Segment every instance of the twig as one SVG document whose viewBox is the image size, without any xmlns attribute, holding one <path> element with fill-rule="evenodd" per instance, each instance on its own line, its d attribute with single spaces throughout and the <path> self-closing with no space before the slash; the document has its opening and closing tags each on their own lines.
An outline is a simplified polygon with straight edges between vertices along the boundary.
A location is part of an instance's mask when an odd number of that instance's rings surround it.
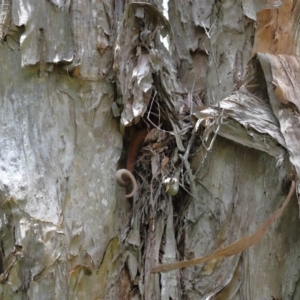
<svg viewBox="0 0 300 300">
<path fill-rule="evenodd" d="M 149 110 L 148 109 L 147 117 L 147 121 L 155 128 L 162 132 L 172 134 L 170 135 L 174 135 L 175 134 L 171 131 L 167 131 L 163 129 L 162 129 L 154 123 L 152 122 L 150 118 L 150 114 L 152 110 L 153 102 L 155 101 L 157 103 L 158 109 L 159 107 L 158 103 L 154 100 L 155 97 L 157 93 L 156 90 L 154 95 L 153 95 Z M 158 111 L 159 113 L 159 115 L 158 119 L 160 123 L 160 109 Z"/>
<path fill-rule="evenodd" d="M 199 166 L 199 167 L 195 173 L 195 177 L 197 175 L 200 169 L 207 157 L 208 151 L 209 153 L 212 149 L 214 143 L 219 131 L 221 126 L 223 122 L 223 111 L 221 111 L 220 105 L 218 101 L 218 112 L 217 123 L 217 127 L 214 131 L 214 134 L 212 139 L 208 147 L 206 146 L 205 142 L 201 136 L 200 137 L 202 144 L 206 151 L 202 161 Z"/>
<path fill-rule="evenodd" d="M 154 268 L 152 268 L 151 273 L 165 272 L 181 268 L 190 267 L 200 263 L 206 262 L 212 259 L 219 259 L 235 255 L 260 242 L 264 238 L 268 231 L 270 227 L 282 214 L 285 208 L 294 194 L 296 185 L 294 180 L 292 181 L 289 193 L 282 205 L 277 211 L 260 226 L 258 228 L 252 235 L 244 237 L 224 248 L 217 250 L 213 253 L 205 256 L 189 260 L 173 263 L 160 265 Z"/>
<path fill-rule="evenodd" d="M 195 177 L 191 170 L 189 162 L 188 163 L 188 159 L 190 152 L 191 148 L 195 140 L 196 134 L 196 133 L 195 129 L 193 129 L 191 137 L 185 151 L 184 155 L 179 154 L 179 156 L 181 159 L 186 169 L 186 171 L 190 181 L 190 187 L 191 193 L 192 195 L 196 193 Z"/>
</svg>

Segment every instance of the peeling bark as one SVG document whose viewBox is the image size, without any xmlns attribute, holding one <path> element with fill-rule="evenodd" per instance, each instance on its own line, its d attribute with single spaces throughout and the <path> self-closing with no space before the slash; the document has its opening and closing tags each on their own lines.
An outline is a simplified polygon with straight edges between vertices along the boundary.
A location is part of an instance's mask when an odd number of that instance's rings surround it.
<svg viewBox="0 0 300 300">
<path fill-rule="evenodd" d="M 0 0 L 0 62 L 1 66 L 0 95 L 1 106 L 0 119 L 0 232 L 0 299 L 7 299 L 296 299 L 300 298 L 298 253 L 299 245 L 299 210 L 294 196 L 281 217 L 268 228 L 268 234 L 257 244 L 230 257 L 219 257 L 205 263 L 167 273 L 151 274 L 152 267 L 199 257 L 217 251 L 255 232 L 279 207 L 288 194 L 287 187 L 291 179 L 298 181 L 299 171 L 299 90 L 298 27 L 299 1 L 154 1 L 150 2 L 112 1 L 72 1 Z M 126 199 L 124 189 L 116 186 L 115 170 L 125 167 L 124 161 L 131 151 L 129 143 L 141 128 L 148 132 L 138 156 L 131 164 L 137 180 L 137 191 L 132 199 Z"/>
</svg>

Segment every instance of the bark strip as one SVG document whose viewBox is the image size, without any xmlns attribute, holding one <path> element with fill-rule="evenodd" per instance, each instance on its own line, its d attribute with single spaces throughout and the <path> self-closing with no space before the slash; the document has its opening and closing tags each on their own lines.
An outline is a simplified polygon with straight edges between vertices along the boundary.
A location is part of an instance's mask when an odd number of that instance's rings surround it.
<svg viewBox="0 0 300 300">
<path fill-rule="evenodd" d="M 173 263 L 160 265 L 156 267 L 152 268 L 151 272 L 154 273 L 162 272 L 166 272 L 177 269 L 187 267 L 193 266 L 200 263 L 206 262 L 212 259 L 219 259 L 225 257 L 232 256 L 239 253 L 256 244 L 264 238 L 270 227 L 282 214 L 285 208 L 289 202 L 293 195 L 295 191 L 295 181 L 292 181 L 289 193 L 287 197 L 280 208 L 268 219 L 250 236 L 246 236 L 230 245 L 222 249 L 220 249 L 211 254 L 197 258 L 189 260 Z"/>
</svg>

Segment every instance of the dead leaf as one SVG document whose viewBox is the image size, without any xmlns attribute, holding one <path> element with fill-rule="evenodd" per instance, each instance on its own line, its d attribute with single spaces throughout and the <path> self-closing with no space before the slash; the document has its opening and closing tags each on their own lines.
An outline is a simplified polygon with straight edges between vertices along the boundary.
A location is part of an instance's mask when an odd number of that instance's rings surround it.
<svg viewBox="0 0 300 300">
<path fill-rule="evenodd" d="M 162 160 L 161 167 L 162 170 L 164 170 L 165 166 L 168 164 L 169 160 L 170 159 L 166 156 L 164 156 Z"/>
<path fill-rule="evenodd" d="M 145 138 L 144 143 L 145 144 L 149 144 L 149 143 L 157 140 L 159 135 L 158 134 L 159 130 L 155 128 L 153 128 L 153 129 L 149 131 Z"/>
<path fill-rule="evenodd" d="M 162 152 L 165 148 L 165 143 L 153 143 L 151 147 L 155 152 Z"/>
<path fill-rule="evenodd" d="M 152 174 L 154 178 L 157 174 L 159 169 L 160 163 L 160 158 L 159 154 L 154 155 L 151 159 L 151 164 Z"/>
</svg>

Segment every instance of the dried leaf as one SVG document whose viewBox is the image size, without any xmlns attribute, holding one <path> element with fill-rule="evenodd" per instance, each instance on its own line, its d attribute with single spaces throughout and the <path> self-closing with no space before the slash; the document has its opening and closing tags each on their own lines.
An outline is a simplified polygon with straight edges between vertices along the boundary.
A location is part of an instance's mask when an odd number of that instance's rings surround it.
<svg viewBox="0 0 300 300">
<path fill-rule="evenodd" d="M 168 164 L 169 160 L 170 159 L 166 156 L 164 156 L 162 160 L 161 167 L 162 170 L 164 170 L 165 166 Z"/>
<path fill-rule="evenodd" d="M 164 149 L 165 143 L 153 143 L 152 145 L 152 149 L 156 151 L 157 152 L 162 152 Z"/>
<path fill-rule="evenodd" d="M 149 131 L 149 132 L 146 136 L 144 142 L 144 144 L 148 144 L 149 143 L 157 140 L 159 135 L 158 132 L 159 134 L 159 130 L 155 128 L 153 128 L 153 129 Z"/>
<path fill-rule="evenodd" d="M 151 165 L 152 173 L 153 177 L 155 177 L 159 169 L 160 165 L 160 159 L 159 154 L 154 155 L 151 159 Z"/>
</svg>

